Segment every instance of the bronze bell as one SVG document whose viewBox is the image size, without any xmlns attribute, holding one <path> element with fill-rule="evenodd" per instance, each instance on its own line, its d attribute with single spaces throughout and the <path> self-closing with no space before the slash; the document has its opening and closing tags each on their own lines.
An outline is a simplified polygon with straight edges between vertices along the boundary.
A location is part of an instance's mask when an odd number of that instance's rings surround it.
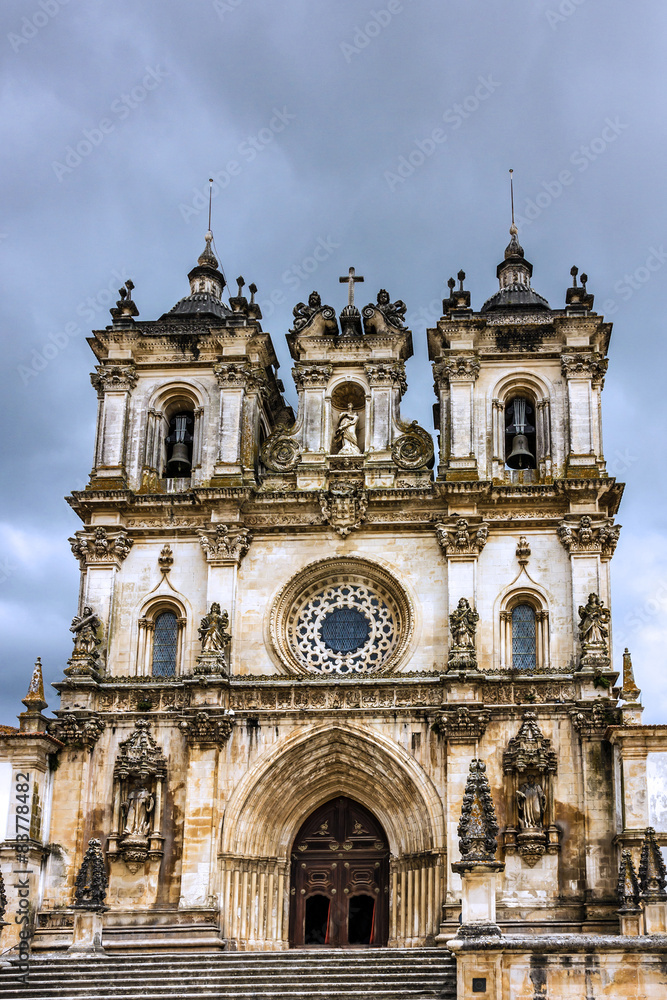
<svg viewBox="0 0 667 1000">
<path fill-rule="evenodd" d="M 529 449 L 527 436 L 523 434 L 516 434 L 513 439 L 512 446 L 512 450 L 505 463 L 512 469 L 517 470 L 526 469 L 535 467 L 535 459 Z"/>
<path fill-rule="evenodd" d="M 166 468 L 166 474 L 167 478 L 182 478 L 189 477 L 191 472 L 191 464 L 188 453 L 189 449 L 187 444 L 183 442 L 176 442 L 173 447 L 172 453 Z"/>
</svg>

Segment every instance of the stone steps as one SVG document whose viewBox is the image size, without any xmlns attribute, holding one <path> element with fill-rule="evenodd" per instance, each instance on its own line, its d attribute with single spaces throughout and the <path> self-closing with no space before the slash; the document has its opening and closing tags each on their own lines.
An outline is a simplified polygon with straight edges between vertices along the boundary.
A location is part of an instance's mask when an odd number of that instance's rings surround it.
<svg viewBox="0 0 667 1000">
<path fill-rule="evenodd" d="M 227 998 L 231 1000 L 275 1000 L 286 997 L 291 1000 L 349 1000 L 365 996 L 375 1000 L 456 1000 L 456 969 L 454 957 L 444 949 L 365 949 L 356 951 L 296 950 L 285 952 L 257 952 L 172 955 L 168 956 L 149 954 L 95 959 L 39 957 L 31 960 L 29 981 L 26 985 L 18 981 L 11 967 L 0 970 L 0 997 L 4 1000 L 56 1000 L 200 1000 Z"/>
</svg>

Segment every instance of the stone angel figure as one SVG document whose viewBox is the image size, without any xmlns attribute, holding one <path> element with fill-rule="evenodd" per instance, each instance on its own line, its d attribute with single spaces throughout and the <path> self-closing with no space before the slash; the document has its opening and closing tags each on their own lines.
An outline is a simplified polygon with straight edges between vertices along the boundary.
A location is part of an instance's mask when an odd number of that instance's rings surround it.
<svg viewBox="0 0 667 1000">
<path fill-rule="evenodd" d="M 597 593 L 590 593 L 586 606 L 579 606 L 579 636 L 583 648 L 587 650 L 598 650 L 607 653 L 608 628 L 611 616 L 609 609 L 605 608 Z"/>
<path fill-rule="evenodd" d="M 224 653 L 225 648 L 231 639 L 230 635 L 227 631 L 229 624 L 229 616 L 227 611 L 221 612 L 220 605 L 214 601 L 211 606 L 209 613 L 202 618 L 198 632 L 199 638 L 202 643 L 202 653 Z"/>
<path fill-rule="evenodd" d="M 102 644 L 98 634 L 102 624 L 101 620 L 96 616 L 91 607 L 86 605 L 83 609 L 82 614 L 73 618 L 70 629 L 74 636 L 74 647 L 73 652 L 74 656 L 93 657 L 98 656 L 97 647 Z"/>
<path fill-rule="evenodd" d="M 457 649 L 470 649 L 474 648 L 476 628 L 479 620 L 479 615 L 477 611 L 471 608 L 467 598 L 461 598 L 456 609 L 450 615 L 450 626 L 453 644 Z"/>
</svg>

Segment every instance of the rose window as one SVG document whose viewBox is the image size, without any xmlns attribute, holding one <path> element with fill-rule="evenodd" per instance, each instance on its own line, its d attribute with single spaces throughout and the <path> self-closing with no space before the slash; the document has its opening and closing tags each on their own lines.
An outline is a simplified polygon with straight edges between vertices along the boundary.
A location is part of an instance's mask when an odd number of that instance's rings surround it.
<svg viewBox="0 0 667 1000">
<path fill-rule="evenodd" d="M 405 650 L 412 632 L 411 606 L 401 587 L 382 569 L 360 560 L 326 560 L 303 571 L 285 587 L 271 614 L 271 630 L 274 647 L 288 667 L 299 672 L 342 675 L 375 672 L 388 669 Z"/>
</svg>

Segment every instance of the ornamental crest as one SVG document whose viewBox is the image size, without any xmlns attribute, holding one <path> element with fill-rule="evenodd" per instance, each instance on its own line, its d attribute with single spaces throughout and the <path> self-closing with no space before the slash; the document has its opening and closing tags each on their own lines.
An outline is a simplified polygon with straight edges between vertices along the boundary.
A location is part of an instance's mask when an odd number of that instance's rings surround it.
<svg viewBox="0 0 667 1000">
<path fill-rule="evenodd" d="M 365 517 L 368 501 L 366 492 L 358 486 L 343 485 L 339 486 L 333 486 L 326 492 L 320 493 L 319 499 L 323 517 L 338 534 L 345 538 L 353 530 L 358 529 Z"/>
</svg>

